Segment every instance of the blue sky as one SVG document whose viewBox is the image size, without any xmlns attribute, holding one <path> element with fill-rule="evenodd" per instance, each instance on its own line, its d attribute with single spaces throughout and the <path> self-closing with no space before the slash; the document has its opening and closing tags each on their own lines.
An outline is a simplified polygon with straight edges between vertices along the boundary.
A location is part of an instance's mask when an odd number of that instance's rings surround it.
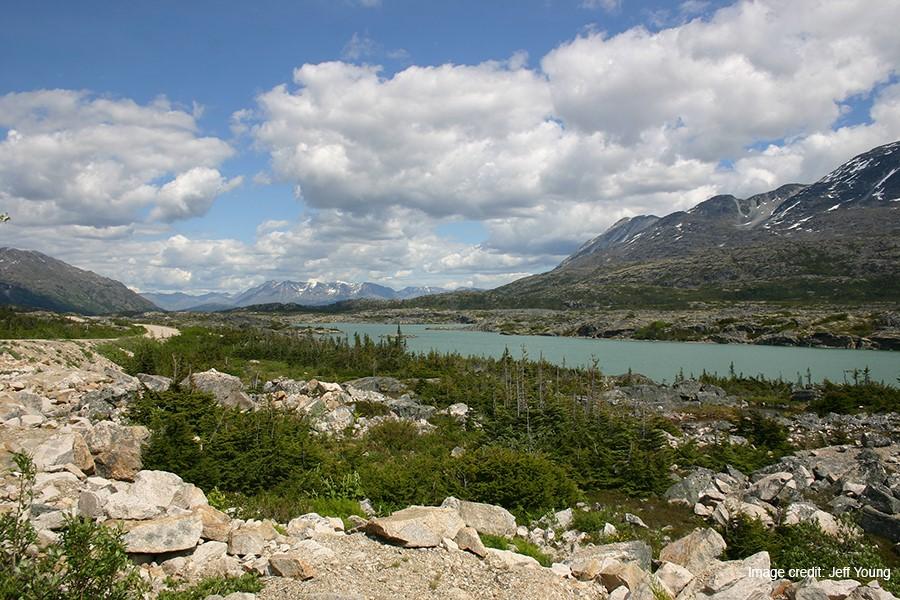
<svg viewBox="0 0 900 600">
<path fill-rule="evenodd" d="M 746 2 L 605 0 L 434 1 L 394 0 L 312 0 L 288 2 L 15 2 L 5 7 L 0 53 L 0 173 L 0 197 L 14 213 L 8 239 L 115 277 L 138 289 L 231 290 L 270 278 L 332 278 L 376 280 L 389 285 L 428 284 L 491 286 L 552 267 L 570 251 L 623 216 L 681 209 L 720 191 L 751 194 L 791 180 L 810 181 L 859 151 L 898 136 L 896 109 L 898 48 L 888 25 L 899 12 L 893 1 L 867 12 L 816 0 Z"/>
</svg>

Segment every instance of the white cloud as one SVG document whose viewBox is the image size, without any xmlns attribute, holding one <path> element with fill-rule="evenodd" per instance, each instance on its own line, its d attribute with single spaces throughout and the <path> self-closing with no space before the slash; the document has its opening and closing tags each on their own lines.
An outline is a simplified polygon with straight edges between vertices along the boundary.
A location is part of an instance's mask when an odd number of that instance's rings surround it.
<svg viewBox="0 0 900 600">
<path fill-rule="evenodd" d="M 224 180 L 216 167 L 233 153 L 232 148 L 220 139 L 199 136 L 194 115 L 172 107 L 164 98 L 144 106 L 127 99 L 115 100 L 70 90 L 44 90 L 35 92 L 15 93 L 0 97 L 0 126 L 8 129 L 5 140 L 0 140 L 0 199 L 19 224 L 69 224 L 96 227 L 122 226 L 141 220 L 141 212 L 150 208 L 151 218 L 167 221 L 204 214 L 216 196 L 236 186 L 241 179 Z"/>
<path fill-rule="evenodd" d="M 611 13 L 620 11 L 622 7 L 622 0 L 582 0 L 580 7 L 588 9 L 600 9 Z"/>
<path fill-rule="evenodd" d="M 894 30 L 900 14 L 898 3 L 749 0 L 657 32 L 637 28 L 613 36 L 588 31 L 529 64 L 525 55 L 473 65 L 412 66 L 389 75 L 376 66 L 332 62 L 299 66 L 291 82 L 261 93 L 253 107 L 234 113 L 233 129 L 271 157 L 270 168 L 253 178 L 257 184 L 288 183 L 307 210 L 297 221 L 262 221 L 251 240 L 193 238 L 166 230 L 166 222 L 205 213 L 213 199 L 241 182 L 217 171 L 232 150 L 224 141 L 199 135 L 195 115 L 159 102 L 144 106 L 72 92 L 41 92 L 0 98 L 0 126 L 9 130 L 0 145 L 0 207 L 28 206 L 28 220 L 4 224 L 4 235 L 146 289 L 238 289 L 272 278 L 317 278 L 488 287 L 554 266 L 564 255 L 623 216 L 685 209 L 717 193 L 753 194 L 793 181 L 811 182 L 857 153 L 900 138 L 900 84 L 887 84 L 899 74 L 900 40 Z M 487 236 L 480 244 L 462 243 L 435 233 L 439 225 L 460 220 L 481 221 Z M 834 129 L 849 100 L 873 95 L 869 122 Z M 679 6 L 679 21 L 707 9 L 702 2 L 688 1 Z M 363 36 L 356 36 L 352 61 L 369 58 Z"/>
<path fill-rule="evenodd" d="M 372 56 L 378 52 L 379 48 L 378 44 L 366 34 L 361 35 L 355 31 L 343 48 L 341 56 L 344 60 L 354 61 Z"/>
</svg>

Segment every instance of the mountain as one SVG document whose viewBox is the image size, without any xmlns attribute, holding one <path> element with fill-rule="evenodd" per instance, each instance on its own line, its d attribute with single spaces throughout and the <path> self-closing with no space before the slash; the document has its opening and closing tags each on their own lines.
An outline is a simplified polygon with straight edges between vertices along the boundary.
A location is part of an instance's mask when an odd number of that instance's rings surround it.
<svg viewBox="0 0 900 600">
<path fill-rule="evenodd" d="M 370 283 L 324 282 L 315 280 L 305 282 L 283 281 L 270 281 L 236 294 L 214 293 L 199 295 L 191 295 L 183 293 L 146 293 L 142 296 L 166 310 L 175 311 L 188 310 L 198 312 L 210 312 L 224 309 L 268 304 L 314 306 L 322 306 L 350 300 L 368 299 L 381 300 L 399 300 L 416 298 L 422 296 L 443 293 L 448 290 L 435 287 L 406 287 L 398 291 L 388 287 Z"/>
<path fill-rule="evenodd" d="M 169 311 L 179 311 L 193 309 L 200 306 L 215 306 L 228 307 L 232 306 L 233 297 L 232 294 L 216 292 L 197 295 L 193 295 L 179 292 L 171 293 L 159 293 L 147 292 L 140 295 L 162 309 Z"/>
<path fill-rule="evenodd" d="M 119 282 L 73 266 L 35 251 L 29 251 L 10 248 L 0 248 L 0 303 L 65 312 L 74 312 L 84 314 L 102 314 L 126 312 L 141 312 L 158 310 L 153 303 L 133 292 Z"/>
<path fill-rule="evenodd" d="M 799 302 L 831 301 L 846 302 L 900 300 L 900 141 L 862 153 L 811 185 L 790 184 L 747 198 L 725 195 L 715 196 L 686 211 L 677 211 L 661 218 L 649 214 L 620 220 L 599 236 L 587 242 L 551 272 L 528 277 L 484 293 L 453 294 L 415 300 L 416 305 L 468 307 L 576 307 L 683 306 L 696 301 L 757 300 Z"/>
</svg>

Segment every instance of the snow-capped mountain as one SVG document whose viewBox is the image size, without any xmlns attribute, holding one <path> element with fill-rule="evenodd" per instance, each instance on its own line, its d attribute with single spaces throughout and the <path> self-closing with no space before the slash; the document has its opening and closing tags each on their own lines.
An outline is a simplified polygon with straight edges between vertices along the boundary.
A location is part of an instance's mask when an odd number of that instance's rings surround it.
<svg viewBox="0 0 900 600">
<path fill-rule="evenodd" d="M 745 198 L 728 195 L 715 196 L 686 211 L 678 211 L 660 218 L 650 215 L 621 220 L 597 237 L 584 244 L 553 271 L 528 277 L 473 298 L 466 297 L 459 301 L 478 306 L 611 306 L 646 304 L 675 304 L 696 301 L 747 299 L 751 300 L 890 301 L 900 298 L 900 141 L 883 145 L 855 157 L 811 185 L 787 184 L 772 191 Z M 443 305 L 452 305 L 453 296 L 442 299 Z"/>
<path fill-rule="evenodd" d="M 216 293 L 193 295 L 182 293 L 145 293 L 144 297 L 166 310 L 212 311 L 221 309 L 274 303 L 295 304 L 310 306 L 321 306 L 354 299 L 374 299 L 385 300 L 406 299 L 446 292 L 444 288 L 432 287 L 407 287 L 398 291 L 388 287 L 372 283 L 325 282 L 313 279 L 305 282 L 289 281 L 270 281 L 236 294 Z"/>
</svg>

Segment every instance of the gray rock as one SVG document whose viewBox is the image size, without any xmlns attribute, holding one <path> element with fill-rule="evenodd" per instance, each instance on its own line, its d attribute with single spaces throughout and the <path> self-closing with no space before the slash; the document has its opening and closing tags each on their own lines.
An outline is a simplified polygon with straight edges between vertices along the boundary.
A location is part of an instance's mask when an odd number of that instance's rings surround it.
<svg viewBox="0 0 900 600">
<path fill-rule="evenodd" d="M 261 522 L 247 522 L 243 524 L 238 528 L 231 531 L 228 538 L 228 553 L 239 556 L 258 555 L 262 554 L 263 549 L 270 540 L 273 540 L 279 535 L 270 521 L 263 521 Z"/>
<path fill-rule="evenodd" d="M 207 371 L 193 374 L 181 382 L 182 387 L 193 389 L 213 395 L 219 404 L 228 407 L 236 407 L 242 410 L 249 410 L 255 408 L 256 404 L 243 390 L 243 384 L 239 378 L 231 375 L 219 372 L 213 368 Z"/>
<path fill-rule="evenodd" d="M 163 376 L 140 373 L 136 375 L 136 376 L 139 381 L 150 390 L 156 392 L 165 392 L 172 386 L 172 379 Z"/>
<path fill-rule="evenodd" d="M 405 509 L 398 511 L 387 517 L 374 519 L 369 522 L 366 528 L 367 533 L 409 548 L 436 547 L 440 545 L 443 538 L 454 539 L 458 533 L 466 524 L 455 509 L 438 507 L 411 506 Z"/>
<path fill-rule="evenodd" d="M 861 500 L 863 503 L 871 506 L 882 513 L 891 514 L 900 513 L 900 499 L 896 498 L 890 488 L 881 484 L 873 483 L 866 487 Z"/>
<path fill-rule="evenodd" d="M 407 386 L 397 379 L 390 377 L 376 377 L 365 377 L 345 382 L 344 387 L 352 387 L 359 390 L 375 392 L 388 395 L 400 395 L 407 391 Z"/>
<path fill-rule="evenodd" d="M 690 534 L 665 546 L 661 551 L 659 557 L 660 561 L 671 562 L 684 567 L 693 573 L 698 573 L 710 562 L 722 554 L 726 548 L 726 543 L 720 534 L 711 528 L 697 529 Z"/>
<path fill-rule="evenodd" d="M 131 481 L 142 468 L 141 452 L 143 443 L 149 438 L 149 430 L 143 426 L 130 426 L 120 425 L 107 420 L 96 424 L 85 437 L 87 445 L 94 458 L 96 472 L 99 476 L 117 480 Z"/>
<path fill-rule="evenodd" d="M 895 543 L 900 542 L 900 516 L 896 515 L 889 515 L 877 510 L 871 506 L 864 506 L 859 513 L 858 520 L 860 526 L 867 532 L 887 539 Z"/>
<path fill-rule="evenodd" d="M 628 541 L 602 545 L 588 545 L 577 549 L 566 563 L 570 565 L 577 561 L 585 559 L 595 559 L 599 561 L 606 559 L 612 559 L 624 563 L 634 563 L 644 570 L 649 572 L 652 558 L 652 551 L 649 545 L 642 541 Z"/>
<path fill-rule="evenodd" d="M 665 493 L 665 498 L 672 503 L 680 503 L 689 506 L 693 506 L 699 502 L 703 492 L 714 486 L 714 479 L 715 475 L 711 470 L 703 468 L 698 468 L 691 473 L 679 482 L 671 486 Z"/>
<path fill-rule="evenodd" d="M 477 531 L 471 527 L 462 527 L 459 531 L 454 539 L 460 550 L 467 550 L 480 557 L 486 557 L 487 551 L 479 536 Z"/>
<path fill-rule="evenodd" d="M 441 507 L 455 509 L 459 514 L 466 526 L 471 527 L 481 533 L 493 535 L 510 537 L 515 535 L 517 527 L 515 517 L 507 510 L 501 507 L 484 503 L 473 502 L 460 500 L 453 497 L 448 497 L 442 502 Z"/>
<path fill-rule="evenodd" d="M 46 471 L 52 467 L 73 464 L 86 473 L 92 473 L 94 469 L 94 461 L 87 445 L 82 435 L 76 432 L 57 433 L 45 441 L 34 450 L 32 457 L 36 469 Z"/>
<path fill-rule="evenodd" d="M 124 522 L 125 531 L 124 542 L 129 553 L 150 554 L 160 554 L 190 549 L 195 547 L 199 543 L 203 527 L 202 522 L 197 515 L 188 514 L 149 520 Z"/>
</svg>

